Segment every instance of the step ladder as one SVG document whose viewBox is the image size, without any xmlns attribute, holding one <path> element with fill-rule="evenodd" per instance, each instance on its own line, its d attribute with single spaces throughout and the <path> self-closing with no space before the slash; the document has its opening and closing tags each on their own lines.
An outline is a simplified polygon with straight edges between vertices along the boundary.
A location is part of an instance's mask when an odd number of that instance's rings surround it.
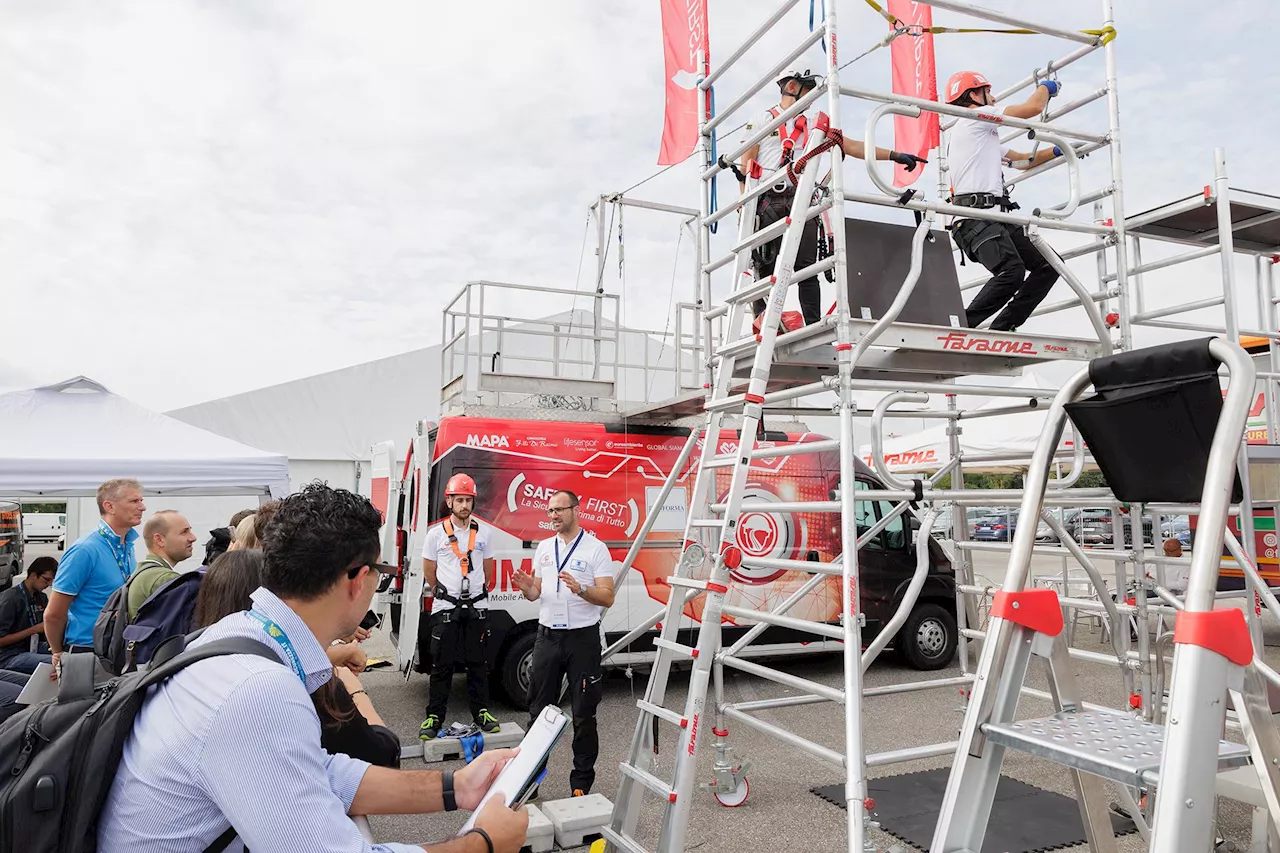
<svg viewBox="0 0 1280 853">
<path fill-rule="evenodd" d="M 1148 846 L 1155 853 L 1212 850 L 1216 776 L 1219 770 L 1252 763 L 1258 770 L 1272 819 L 1280 818 L 1280 736 L 1271 718 L 1263 676 L 1242 611 L 1211 609 L 1239 452 L 1254 385 L 1254 370 L 1248 355 L 1235 344 L 1215 339 L 1174 344 L 1097 359 L 1068 382 L 1054 400 L 1034 454 L 1021 509 L 1022 518 L 1038 517 L 1044 500 L 1052 449 L 1057 446 L 1069 411 L 1120 501 L 1184 500 L 1143 494 L 1140 467 L 1130 465 L 1128 442 L 1150 440 L 1114 422 L 1108 435 L 1106 417 L 1132 417 L 1144 406 L 1160 407 L 1150 390 L 1175 395 L 1198 382 L 1199 406 L 1183 406 L 1189 412 L 1215 403 L 1222 413 L 1186 415 L 1217 418 L 1210 447 L 1190 448 L 1187 459 L 1205 458 L 1203 481 L 1199 486 L 1200 520 L 1185 608 L 1178 613 L 1168 715 L 1164 725 L 1155 725 L 1120 712 L 1085 710 L 1068 653 L 1062 613 L 1055 590 L 1023 588 L 1029 573 L 1035 526 L 1018 527 L 1004 584 L 992 603 L 988 630 L 933 841 L 931 853 L 973 853 L 982 849 L 1005 750 L 1016 750 L 1062 765 L 1070 772 L 1091 851 L 1101 853 L 1118 850 L 1109 819 L 1104 780 L 1146 792 L 1155 801 Z M 1055 714 L 1042 719 L 1016 720 L 1016 707 L 1032 657 L 1045 661 Z M 1246 745 L 1221 740 L 1228 696 L 1239 714 Z M 1217 363 L 1228 366 L 1230 384 L 1225 402 L 1218 396 Z M 1092 383 L 1096 393 L 1088 410 L 1074 400 Z"/>
<path fill-rule="evenodd" d="M 705 407 L 705 432 L 684 543 L 656 646 L 656 658 L 644 696 L 637 704 L 639 713 L 627 760 L 621 763 L 619 790 L 610 824 L 602 829 L 607 849 L 636 853 L 682 853 L 698 774 L 698 748 L 707 737 L 709 721 L 717 758 L 711 780 L 700 783 L 725 805 L 739 805 L 746 797 L 745 765 L 732 762 L 725 729 L 708 720 L 707 695 L 721 641 L 721 620 L 732 573 L 745 560 L 737 542 L 738 527 L 757 431 L 761 422 L 784 302 L 790 285 L 837 265 L 845 247 L 838 234 L 835 255 L 799 272 L 793 268 L 806 220 L 825 209 L 824 204 L 812 205 L 820 157 L 832 144 L 827 116 L 821 113 L 810 132 L 805 168 L 797 177 L 792 209 L 785 221 L 753 233 L 758 198 L 786 172 L 766 177 L 742 199 L 733 281 L 739 286 L 727 299 L 728 317 L 715 359 L 719 360 Z M 830 631 L 844 641 L 847 679 L 852 678 L 846 713 L 846 754 L 861 757 L 861 632 L 857 617 Z M 865 783 L 860 759 L 849 762 L 848 787 L 861 819 L 851 818 L 850 850 L 863 850 Z M 843 613 L 857 614 L 856 534 L 845 529 L 842 541 L 844 555 Z M 758 283 L 749 276 L 752 248 L 782 235 L 774 276 Z M 692 662 L 687 697 L 679 711 L 665 706 L 669 674 L 676 661 Z M 646 795 L 656 798 L 662 815 L 655 848 L 650 852 L 635 836 L 646 802 Z M 737 337 L 752 301 L 767 296 L 767 307 L 754 347 L 743 347 Z M 675 642 L 686 605 L 698 597 L 704 598 L 696 646 Z M 729 412 L 742 412 L 738 445 L 732 453 L 721 454 L 719 437 Z M 656 759 L 664 726 L 678 739 L 673 764 L 660 774 Z M 711 512 L 718 471 L 730 471 L 730 486 L 719 518 Z M 841 443 L 841 470 L 853 471 L 852 416 L 846 410 L 841 417 L 850 438 Z M 830 573 L 833 564 L 773 560 L 793 570 Z M 836 344 L 843 376 L 848 376 L 853 344 L 844 339 Z M 735 373 L 742 364 L 751 364 L 746 391 L 734 394 Z M 760 622 L 747 637 L 753 637 L 781 616 L 752 612 Z M 847 518 L 853 519 L 853 489 L 841 489 Z"/>
</svg>

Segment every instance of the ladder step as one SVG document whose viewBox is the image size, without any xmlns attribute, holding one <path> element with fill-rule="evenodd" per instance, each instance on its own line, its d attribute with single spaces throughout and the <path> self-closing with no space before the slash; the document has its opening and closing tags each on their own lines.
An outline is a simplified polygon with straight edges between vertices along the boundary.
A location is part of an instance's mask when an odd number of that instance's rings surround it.
<svg viewBox="0 0 1280 853">
<path fill-rule="evenodd" d="M 690 658 L 698 658 L 698 649 L 659 638 L 655 638 L 652 643 L 658 647 L 675 653 L 684 655 Z"/>
<path fill-rule="evenodd" d="M 623 833 L 616 831 L 611 826 L 601 826 L 600 831 L 608 843 L 623 853 L 651 853 L 649 851 L 629 836 Z"/>
<path fill-rule="evenodd" d="M 726 592 L 727 588 L 714 584 L 710 584 L 707 580 L 686 578 L 671 576 L 666 579 L 669 585 L 673 587 L 680 587 L 704 591 L 711 591 Z"/>
<path fill-rule="evenodd" d="M 992 742 L 1130 786 L 1139 787 L 1155 784 L 1164 746 L 1164 727 L 1123 714 L 1101 711 L 1062 712 L 1050 717 L 997 724 L 989 723 L 982 726 L 983 733 Z M 1241 766 L 1250 762 L 1248 746 L 1219 741 L 1219 769 Z"/>
<path fill-rule="evenodd" d="M 696 519 L 691 522 L 691 526 L 695 528 L 706 529 L 719 529 L 723 527 L 723 519 Z"/>
<path fill-rule="evenodd" d="M 710 469 L 715 469 L 732 467 L 739 461 L 738 457 L 716 457 L 707 463 L 704 467 Z"/>
<path fill-rule="evenodd" d="M 686 718 L 670 710 L 644 700 L 637 700 L 636 705 L 642 711 L 667 721 L 680 728 L 686 728 L 688 723 Z"/>
<path fill-rule="evenodd" d="M 640 783 L 667 801 L 674 802 L 674 791 L 666 783 L 649 773 L 626 763 L 620 763 L 619 768 L 622 774 Z"/>
</svg>

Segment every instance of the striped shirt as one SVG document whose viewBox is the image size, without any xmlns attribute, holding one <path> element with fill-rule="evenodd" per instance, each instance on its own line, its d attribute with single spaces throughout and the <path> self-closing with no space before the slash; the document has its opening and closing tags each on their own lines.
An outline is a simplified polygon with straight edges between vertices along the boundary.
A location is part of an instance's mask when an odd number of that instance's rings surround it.
<svg viewBox="0 0 1280 853">
<path fill-rule="evenodd" d="M 305 685 L 289 664 L 286 652 L 246 611 L 230 615 L 207 629 L 193 645 L 236 635 L 261 640 L 280 654 L 281 663 L 250 655 L 231 655 L 194 663 L 151 692 L 138 715 L 101 817 L 98 839 L 99 853 L 200 853 L 231 825 L 252 853 L 421 853 L 421 847 L 397 844 L 370 845 L 347 814 L 369 764 L 341 754 L 331 755 L 320 746 L 321 726 L 309 694 L 327 682 L 333 671 L 325 650 L 300 617 L 276 596 L 262 587 L 253 593 L 254 610 L 276 623 L 292 644 L 305 675 Z"/>
</svg>

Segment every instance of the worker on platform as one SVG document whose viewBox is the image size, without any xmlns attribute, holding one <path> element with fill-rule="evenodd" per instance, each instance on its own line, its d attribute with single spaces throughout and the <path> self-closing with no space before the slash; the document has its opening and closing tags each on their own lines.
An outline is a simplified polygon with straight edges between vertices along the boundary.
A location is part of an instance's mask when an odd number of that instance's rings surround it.
<svg viewBox="0 0 1280 853">
<path fill-rule="evenodd" d="M 739 165 L 740 190 L 746 190 L 745 177 L 750 174 L 752 161 L 759 164 L 766 179 L 780 168 L 802 156 L 808 146 L 808 131 L 813 122 L 804 113 L 777 128 L 745 152 Z M 746 134 L 751 135 L 756 127 L 774 120 L 817 85 L 817 76 L 807 70 L 802 73 L 793 71 L 785 74 L 776 81 L 780 89 L 780 101 L 757 120 L 746 125 Z M 797 188 L 785 177 L 758 199 L 755 227 L 757 231 L 789 215 Z M 820 225 L 818 216 L 806 220 L 793 269 L 800 270 L 819 261 Z M 822 316 L 820 283 L 815 275 L 798 284 L 798 298 L 805 324 L 815 324 Z M 754 248 L 752 258 L 757 282 L 772 276 L 782 242 L 780 237 Z M 876 160 L 893 160 L 911 171 L 927 160 L 908 154 L 877 147 Z M 861 140 L 843 139 L 841 146 L 844 155 L 865 159 L 865 145 Z M 758 321 L 766 311 L 766 300 L 758 299 L 753 304 L 753 312 Z"/>
<path fill-rule="evenodd" d="M 470 711 L 475 724 L 486 733 L 498 732 L 501 724 L 489 711 L 488 658 L 489 627 L 487 594 L 494 582 L 495 561 L 491 556 L 490 533 L 472 517 L 477 493 L 475 481 L 467 474 L 455 474 L 446 483 L 445 502 L 451 514 L 428 531 L 423 547 L 423 565 L 426 584 L 434 591 L 430 622 L 430 651 L 432 659 L 427 716 L 420 728 L 420 740 L 434 740 L 443 726 L 454 669 L 458 663 L 465 663 Z"/>
<path fill-rule="evenodd" d="M 1022 226 L 976 218 L 960 218 L 952 224 L 953 239 L 968 259 L 984 266 L 993 275 L 966 309 L 967 326 L 974 328 L 1000 310 L 989 328 L 996 331 L 1017 331 L 1049 292 L 1059 276 L 1027 236 Z M 949 132 L 948 157 L 952 189 L 951 203 L 963 207 L 1008 211 L 1017 209 L 1005 189 L 1003 166 L 1027 170 L 1063 154 L 1057 146 L 1043 148 L 1033 156 L 1003 147 L 999 139 L 1000 123 L 961 118 Z M 1059 84 L 1052 80 L 1041 80 L 1030 98 L 1022 104 L 995 107 L 989 81 L 982 75 L 969 70 L 951 75 L 945 92 L 948 105 L 983 110 L 984 114 L 1029 119 L 1039 118 L 1050 98 L 1058 94 Z"/>
</svg>

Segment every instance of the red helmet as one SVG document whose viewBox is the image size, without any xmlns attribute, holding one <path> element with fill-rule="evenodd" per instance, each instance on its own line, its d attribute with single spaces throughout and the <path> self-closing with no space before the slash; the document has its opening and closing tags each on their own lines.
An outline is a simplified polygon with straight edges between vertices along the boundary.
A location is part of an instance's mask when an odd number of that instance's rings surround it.
<svg viewBox="0 0 1280 853">
<path fill-rule="evenodd" d="M 447 481 L 445 492 L 446 497 L 451 496 L 460 495 L 476 497 L 477 493 L 476 485 L 473 479 L 469 476 L 465 474 L 455 474 Z"/>
<path fill-rule="evenodd" d="M 970 90 L 990 86 L 989 81 L 981 74 L 971 71 L 962 71 L 954 74 L 949 78 L 946 88 L 945 100 L 949 104 L 953 103 Z"/>
</svg>

